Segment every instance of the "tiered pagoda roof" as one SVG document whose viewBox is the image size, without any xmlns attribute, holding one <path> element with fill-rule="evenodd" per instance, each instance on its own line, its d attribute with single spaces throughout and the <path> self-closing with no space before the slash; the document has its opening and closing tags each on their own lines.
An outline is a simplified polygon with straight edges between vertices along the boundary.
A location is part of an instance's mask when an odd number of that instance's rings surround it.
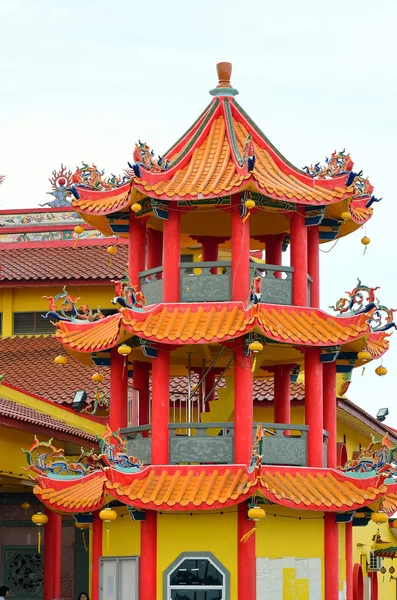
<svg viewBox="0 0 397 600">
<path fill-rule="evenodd" d="M 349 155 L 334 152 L 322 168 L 318 164 L 301 170 L 293 166 L 270 142 L 264 134 L 234 99 L 238 92 L 230 84 L 231 67 L 230 63 L 220 63 L 220 81 L 218 87 L 211 91 L 213 100 L 191 127 L 163 156 L 156 159 L 148 146 L 140 142 L 136 145 L 134 160 L 123 179 L 104 179 L 98 170 L 84 165 L 76 171 L 73 177 L 76 186 L 73 206 L 86 221 L 110 236 L 113 222 L 121 224 L 132 203 L 142 203 L 142 211 L 137 216 L 151 215 L 155 207 L 174 203 L 181 207 L 215 204 L 228 205 L 232 194 L 244 191 L 253 192 L 258 209 L 262 206 L 285 213 L 303 205 L 307 212 L 318 210 L 322 211 L 325 227 L 330 226 L 327 220 L 335 221 L 340 229 L 339 235 L 344 235 L 357 228 L 369 219 L 373 211 L 372 205 L 377 199 L 372 196 L 373 186 L 359 174 L 353 172 L 353 163 Z M 348 210 L 350 221 L 345 223 L 341 216 Z M 113 215 L 112 224 L 105 217 Z M 120 235 L 126 234 L 119 227 Z"/>
</svg>

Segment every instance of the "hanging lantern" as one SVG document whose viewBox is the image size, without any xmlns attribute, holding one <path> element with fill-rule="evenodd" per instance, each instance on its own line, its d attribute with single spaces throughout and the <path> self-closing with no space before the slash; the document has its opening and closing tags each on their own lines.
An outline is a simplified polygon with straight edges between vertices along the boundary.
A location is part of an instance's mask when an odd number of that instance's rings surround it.
<svg viewBox="0 0 397 600">
<path fill-rule="evenodd" d="M 383 524 L 388 522 L 388 518 L 387 514 L 380 512 L 373 512 L 371 515 L 371 519 L 374 523 L 379 524 Z"/>
<path fill-rule="evenodd" d="M 256 371 L 255 370 L 256 362 L 256 355 L 263 350 L 263 344 L 258 341 L 254 341 L 249 344 L 249 348 L 250 352 L 254 354 L 254 358 L 252 368 L 252 372 Z"/>
<path fill-rule="evenodd" d="M 125 344 L 120 345 L 117 350 L 120 355 L 124 357 L 124 369 L 127 363 L 127 359 L 128 355 L 132 352 L 132 348 L 129 346 Z"/>
<path fill-rule="evenodd" d="M 101 510 L 99 514 L 99 518 L 104 522 L 107 524 L 106 530 L 107 544 L 107 551 L 109 551 L 110 532 L 109 525 L 111 522 L 117 519 L 117 515 L 116 511 L 110 508 L 106 508 L 102 510 Z"/>
<path fill-rule="evenodd" d="M 245 208 L 247 209 L 247 213 L 243 219 L 243 223 L 244 222 L 250 217 L 250 213 L 253 208 L 255 208 L 256 204 L 254 200 L 253 201 L 250 195 L 249 195 L 247 199 L 244 203 Z"/>
<path fill-rule="evenodd" d="M 371 355 L 368 350 L 363 350 L 359 352 L 357 356 L 358 360 L 365 362 L 369 362 L 367 361 L 371 360 Z"/>
<path fill-rule="evenodd" d="M 74 250 L 77 246 L 77 244 L 79 236 L 80 235 L 84 232 L 84 228 L 80 225 L 76 225 L 74 228 L 74 231 L 72 236 L 75 240 L 75 242 L 73 246 Z"/>
<path fill-rule="evenodd" d="M 379 376 L 383 376 L 387 374 L 388 371 L 387 368 L 382 365 L 380 365 L 375 369 L 375 373 Z"/>
<path fill-rule="evenodd" d="M 48 520 L 48 516 L 41 512 L 36 512 L 38 513 L 33 514 L 31 518 L 32 522 L 36 525 L 38 526 L 38 554 L 40 554 L 41 548 L 41 527 L 47 524 Z"/>
<path fill-rule="evenodd" d="M 264 509 L 260 507 L 256 506 L 249 509 L 247 514 L 248 518 L 256 522 L 258 522 L 262 520 L 266 517 L 266 513 Z"/>
<path fill-rule="evenodd" d="M 139 213 L 142 209 L 142 208 L 141 204 L 137 203 L 133 203 L 131 207 L 131 211 L 135 213 Z"/>
<path fill-rule="evenodd" d="M 21 508 L 25 511 L 26 511 L 30 508 L 30 504 L 26 501 L 21 504 Z"/>
<path fill-rule="evenodd" d="M 361 240 L 362 245 L 363 243 L 364 249 L 364 256 L 366 251 L 368 245 L 369 245 L 371 241 L 369 237 L 365 235 Z"/>
<path fill-rule="evenodd" d="M 113 263 L 113 256 L 115 256 L 117 252 L 117 247 L 114 245 L 112 245 L 107 248 L 107 252 L 110 256 L 110 260 L 109 263 L 111 267 Z"/>
<path fill-rule="evenodd" d="M 63 355 L 59 355 L 55 357 L 54 362 L 57 365 L 66 365 L 68 361 L 68 360 L 67 356 Z"/>
<path fill-rule="evenodd" d="M 98 383 L 99 383 L 103 382 L 104 378 L 105 377 L 101 374 L 97 372 L 92 375 L 92 381 Z"/>
<path fill-rule="evenodd" d="M 343 219 L 343 221 L 347 221 L 351 219 L 351 213 L 350 215 L 349 211 L 343 211 L 341 214 L 341 219 Z"/>
</svg>

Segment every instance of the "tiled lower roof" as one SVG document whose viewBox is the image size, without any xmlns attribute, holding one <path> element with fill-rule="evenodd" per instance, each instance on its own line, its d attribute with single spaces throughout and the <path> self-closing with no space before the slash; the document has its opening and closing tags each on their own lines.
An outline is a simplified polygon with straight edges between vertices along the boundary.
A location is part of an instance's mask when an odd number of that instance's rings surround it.
<svg viewBox="0 0 397 600">
<path fill-rule="evenodd" d="M 67 512 L 89 509 L 94 510 L 108 501 L 107 494 L 124 503 L 139 508 L 157 510 L 191 510 L 214 509 L 235 505 L 258 492 L 273 503 L 296 509 L 320 511 L 347 511 L 365 507 L 396 491 L 396 484 L 386 485 L 381 477 L 353 478 L 335 469 L 293 467 L 262 466 L 260 472 L 249 472 L 244 465 L 194 466 L 150 466 L 134 473 L 122 472 L 110 467 L 103 472 L 95 472 L 89 476 L 72 480 L 53 479 L 39 476 L 34 490 L 44 503 Z"/>
<path fill-rule="evenodd" d="M 26 247 L 0 248 L 0 281 L 58 280 L 78 279 L 85 280 L 108 280 L 121 278 L 126 271 L 128 256 L 128 246 L 123 242 L 117 243 L 117 252 L 110 260 L 106 250 L 112 242 L 108 240 L 104 243 L 86 243 L 82 241 L 73 249 L 73 243 L 55 246 L 46 245 L 31 247 Z"/>
<path fill-rule="evenodd" d="M 63 348 L 54 336 L 19 336 L 1 340 L 0 347 L 0 373 L 4 375 L 4 383 L 24 390 L 29 393 L 59 404 L 71 404 L 75 393 L 79 389 L 85 389 L 89 398 L 93 399 L 96 386 L 91 379 L 93 372 L 100 371 L 105 377 L 103 384 L 104 388 L 109 388 L 109 369 L 92 366 L 86 366 L 69 355 L 67 365 L 61 366 L 54 364 L 54 358 L 58 355 L 63 353 Z"/>
<path fill-rule="evenodd" d="M 50 430 L 75 436 L 90 441 L 95 441 L 95 436 L 70 425 L 60 419 L 56 419 L 46 414 L 31 408 L 23 406 L 13 401 L 0 397 L 0 425 L 2 422 L 2 418 L 5 418 L 28 423 L 38 426 L 46 428 Z"/>
</svg>

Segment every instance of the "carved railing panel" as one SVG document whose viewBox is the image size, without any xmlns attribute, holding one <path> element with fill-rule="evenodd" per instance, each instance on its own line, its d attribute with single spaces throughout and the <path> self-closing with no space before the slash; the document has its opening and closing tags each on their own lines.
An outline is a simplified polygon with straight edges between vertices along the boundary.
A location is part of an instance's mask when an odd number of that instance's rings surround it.
<svg viewBox="0 0 397 600">
<path fill-rule="evenodd" d="M 271 465 L 307 466 L 307 437 L 308 427 L 303 425 L 280 424 L 264 423 L 263 428 L 268 432 L 262 439 L 262 447 L 261 452 L 263 456 L 262 460 L 262 464 Z"/>
<path fill-rule="evenodd" d="M 123 435 L 127 435 L 128 439 L 127 443 L 128 455 L 137 458 L 144 465 L 151 465 L 152 446 L 152 442 L 151 438 L 148 434 L 152 426 L 142 426 L 140 427 L 135 427 L 123 429 L 121 432 Z M 147 434 L 147 437 L 143 436 Z"/>
<path fill-rule="evenodd" d="M 251 267 L 251 280 L 257 275 L 262 276 L 261 295 L 261 302 L 264 303 L 284 305 L 292 305 L 292 286 L 293 268 L 281 266 L 256 264 L 255 267 Z M 282 274 L 282 278 L 275 277 L 277 272 Z"/>
<path fill-rule="evenodd" d="M 228 261 L 215 261 L 213 262 L 203 262 L 181 263 L 180 270 L 181 302 L 229 301 L 231 297 L 231 263 Z"/>
<path fill-rule="evenodd" d="M 162 277 L 163 267 L 158 267 L 156 268 L 145 271 L 139 273 L 140 283 L 140 288 L 142 292 L 146 299 L 148 305 L 160 303 L 163 301 L 163 282 Z"/>
<path fill-rule="evenodd" d="M 232 428 L 234 424 L 228 423 L 194 423 L 184 424 L 181 423 L 169 425 L 170 433 L 170 464 L 190 463 L 213 464 L 228 464 L 233 463 L 233 442 L 234 438 Z M 219 435 L 210 435 L 208 430 L 216 430 Z M 190 430 L 191 436 L 187 435 Z"/>
<path fill-rule="evenodd" d="M 10 589 L 10 596 L 27 600 L 32 600 L 36 598 L 42 598 L 43 590 L 44 559 L 42 554 L 38 554 L 36 548 L 12 546 L 4 546 L 2 550 L 3 576 L 3 581 Z"/>
</svg>

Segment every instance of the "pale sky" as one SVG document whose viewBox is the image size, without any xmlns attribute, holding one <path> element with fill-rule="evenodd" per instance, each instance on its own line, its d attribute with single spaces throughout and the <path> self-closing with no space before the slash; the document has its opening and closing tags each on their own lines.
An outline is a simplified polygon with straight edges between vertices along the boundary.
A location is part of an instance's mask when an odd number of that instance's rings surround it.
<svg viewBox="0 0 397 600">
<path fill-rule="evenodd" d="M 225 0 L 135 2 L 130 0 L 0 0 L 0 133 L 0 172 L 8 176 L 0 189 L 0 209 L 33 207 L 48 201 L 50 172 L 62 162 L 73 170 L 83 159 L 118 175 L 126 166 L 138 137 L 162 154 L 194 121 L 211 99 L 207 91 L 217 84 L 215 64 L 220 61 L 233 62 L 232 84 L 240 90 L 237 100 L 283 154 L 298 167 L 322 160 L 334 150 L 346 149 L 375 186 L 375 195 L 383 198 L 365 231 L 372 241 L 364 257 L 360 241 L 363 230 L 339 241 L 332 250 L 332 243 L 322 246 L 322 271 L 322 307 L 327 310 L 347 289 L 353 289 L 358 276 L 368 286 L 381 285 L 377 296 L 384 305 L 397 307 L 395 207 L 396 200 L 395 161 L 397 134 L 396 32 L 397 4 L 394 0 L 347 0 L 343 3 L 312 0 L 252 0 L 248 2 Z M 374 415 L 381 406 L 390 408 L 387 423 L 397 428 L 397 407 L 394 402 L 397 383 L 397 332 L 383 361 L 389 374 L 381 378 L 374 374 L 376 362 L 368 366 L 364 376 L 356 369 L 348 396 L 355 402 Z"/>
</svg>

